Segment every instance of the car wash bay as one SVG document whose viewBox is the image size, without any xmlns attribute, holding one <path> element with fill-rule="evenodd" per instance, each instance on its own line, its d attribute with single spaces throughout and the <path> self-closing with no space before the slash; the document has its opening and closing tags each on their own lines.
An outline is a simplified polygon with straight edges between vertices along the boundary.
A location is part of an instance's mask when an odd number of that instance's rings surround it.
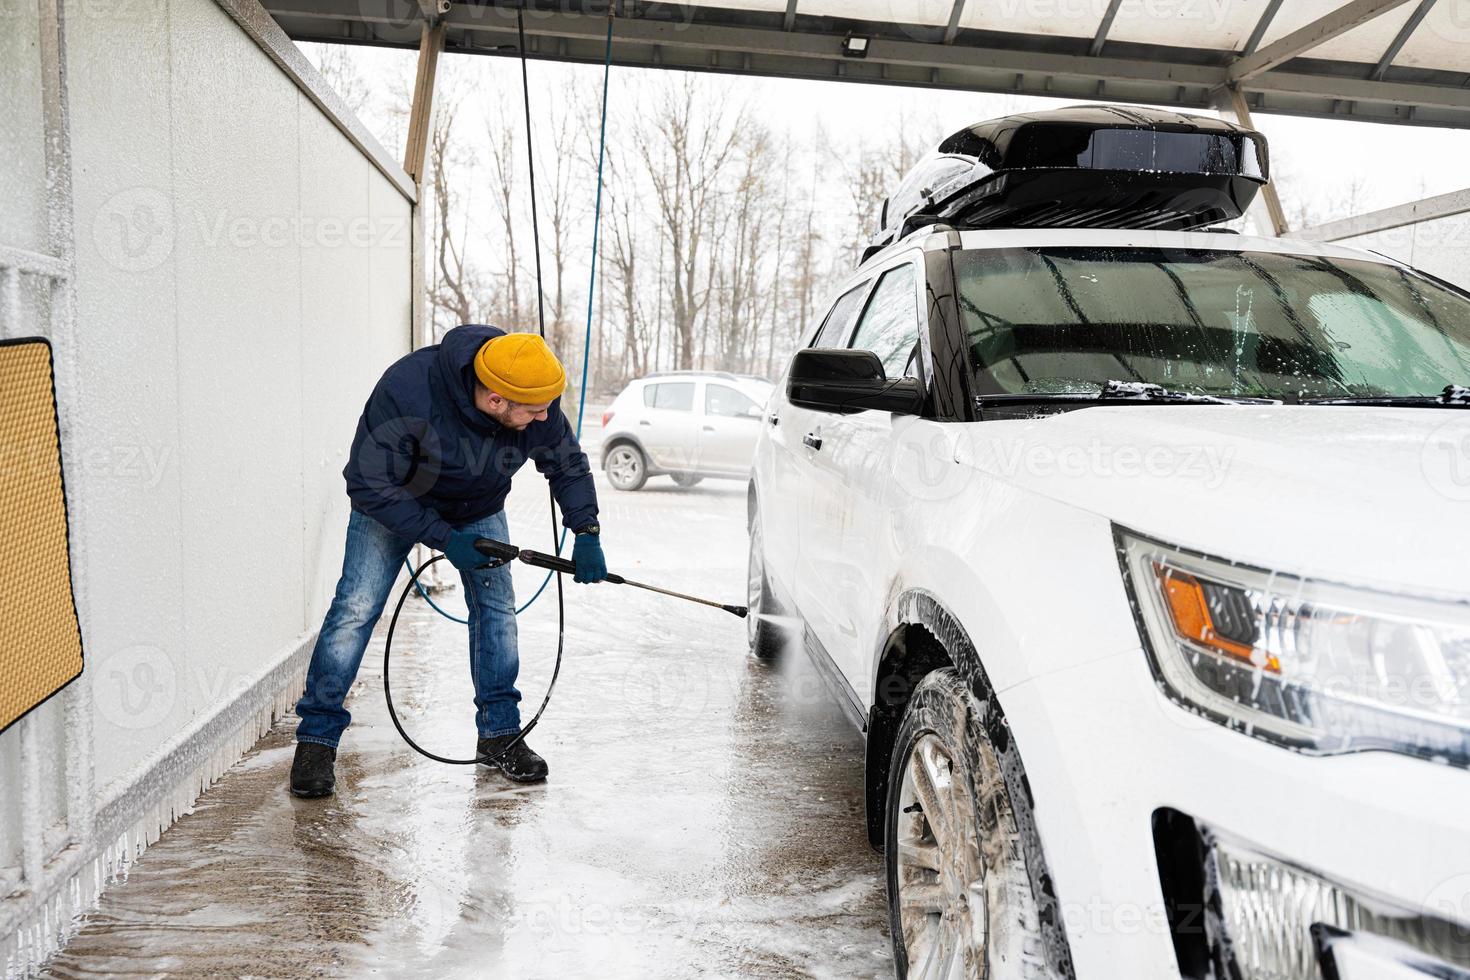
<svg viewBox="0 0 1470 980">
<path fill-rule="evenodd" d="M 554 700 L 532 742 L 553 767 L 547 784 L 524 786 L 483 770 L 438 765 L 407 751 L 390 724 L 381 695 L 382 622 L 347 706 L 355 716 L 339 757 L 337 795 L 324 800 L 296 800 L 286 792 L 295 717 L 288 717 L 229 771 L 107 892 L 78 935 L 47 968 L 50 976 L 173 974 L 487 976 L 507 977 L 886 976 L 890 971 L 881 860 L 866 844 L 863 827 L 861 741 L 800 655 L 778 669 L 748 658 L 743 623 L 720 612 L 611 586 L 574 586 L 567 580 L 567 656 Z M 744 485 L 712 480 L 683 491 L 661 476 L 633 495 L 611 490 L 599 476 L 607 550 L 613 565 L 630 575 L 719 597 L 744 595 Z M 393 691 L 407 727 L 427 747 L 452 756 L 470 752 L 474 728 L 463 628 L 413 600 L 394 642 Z M 543 693 L 555 653 L 556 604 L 551 590 L 521 617 L 522 690 L 530 709 Z M 529 548 L 548 538 L 543 481 L 533 472 L 518 484 L 509 512 L 513 537 Z M 524 600 L 540 582 L 537 570 L 517 566 L 517 592 Z M 452 612 L 464 612 L 456 591 L 442 598 Z M 700 562 L 690 561 L 689 541 L 701 542 Z"/>
<path fill-rule="evenodd" d="M 429 339 L 420 181 L 437 53 L 514 54 L 515 5 L 302 0 L 174 0 L 122 5 L 43 0 L 17 7 L 16 30 L 0 32 L 0 118 L 7 120 L 0 214 L 0 340 L 40 336 L 54 344 L 75 596 L 87 657 L 84 676 L 0 737 L 0 961 L 22 973 L 67 943 L 43 968 L 58 976 L 129 973 L 451 974 L 503 964 L 507 975 L 882 975 L 889 971 L 881 863 L 863 841 L 861 743 L 800 656 L 778 671 L 748 660 L 742 625 L 717 612 L 613 588 L 569 588 L 566 671 L 535 743 L 553 766 L 550 784 L 527 788 L 413 757 L 387 724 L 373 646 L 355 695 L 336 798 L 294 802 L 286 791 L 294 699 L 338 569 L 346 504 L 339 472 L 364 390 L 388 362 Z M 637 4 L 617 2 L 612 64 L 1219 108 L 1249 125 L 1252 111 L 1456 127 L 1470 126 L 1470 98 L 1449 4 L 1387 0 L 1222 5 L 1225 23 L 1175 23 L 1167 36 L 1133 4 L 1017 5 L 912 3 L 914 22 L 897 23 L 889 0 L 845 3 L 842 22 L 811 11 L 831 4 Z M 614 571 L 733 603 L 745 595 L 744 487 L 713 482 L 679 492 L 662 477 L 636 496 L 602 490 L 608 556 Z M 293 39 L 418 48 L 421 66 L 404 165 L 386 153 L 294 47 Z M 404 715 L 429 748 L 463 755 L 470 711 L 462 629 L 414 602 L 394 654 Z M 1463 192 L 1291 233 L 1376 247 L 1454 279 L 1466 266 L 1453 224 L 1470 211 Z M 535 10 L 527 18 L 528 57 L 601 63 L 608 22 L 599 3 Z M 522 622 L 522 689 L 530 703 L 544 690 L 555 645 L 555 604 L 543 597 Z M 519 543 L 548 550 L 543 488 L 533 473 L 511 516 Z M 222 409 L 216 380 L 223 350 L 240 398 Z M 1261 228 L 1283 232 L 1280 210 L 1265 194 Z M 65 925 L 107 887 L 73 939 Z M 522 596 L 535 590 L 537 572 L 516 569 Z"/>
</svg>

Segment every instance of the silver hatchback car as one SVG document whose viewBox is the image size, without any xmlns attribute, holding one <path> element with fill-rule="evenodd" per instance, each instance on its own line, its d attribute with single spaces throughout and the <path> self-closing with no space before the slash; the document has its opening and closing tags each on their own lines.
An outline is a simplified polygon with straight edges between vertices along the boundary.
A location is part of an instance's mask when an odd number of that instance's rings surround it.
<svg viewBox="0 0 1470 980">
<path fill-rule="evenodd" d="M 602 465 L 612 486 L 620 490 L 638 490 L 650 476 L 667 474 L 681 487 L 691 487 L 705 477 L 747 480 L 766 404 L 773 389 L 772 383 L 759 377 L 716 372 L 680 372 L 656 373 L 630 382 L 603 415 Z"/>
</svg>

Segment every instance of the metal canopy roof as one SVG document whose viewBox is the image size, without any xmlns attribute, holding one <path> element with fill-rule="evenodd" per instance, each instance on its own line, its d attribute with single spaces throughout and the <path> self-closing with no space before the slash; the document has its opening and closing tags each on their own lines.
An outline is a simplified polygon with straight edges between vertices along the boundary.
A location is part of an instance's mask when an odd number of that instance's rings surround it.
<svg viewBox="0 0 1470 980">
<path fill-rule="evenodd" d="M 1211 108 L 1230 85 L 1238 86 L 1253 111 L 1431 126 L 1470 127 L 1470 18 L 1460 0 L 1137 0 L 698 0 L 680 4 L 615 0 L 615 64 L 784 77 L 864 82 Z M 425 7 L 437 18 L 433 0 L 261 0 L 293 40 L 418 48 Z M 547 0 L 527 3 L 528 54 L 541 59 L 593 63 L 602 62 L 607 0 Z M 443 16 L 447 51 L 506 55 L 515 52 L 517 2 L 454 2 Z M 848 37 L 870 38 L 865 57 L 845 56 Z"/>
</svg>

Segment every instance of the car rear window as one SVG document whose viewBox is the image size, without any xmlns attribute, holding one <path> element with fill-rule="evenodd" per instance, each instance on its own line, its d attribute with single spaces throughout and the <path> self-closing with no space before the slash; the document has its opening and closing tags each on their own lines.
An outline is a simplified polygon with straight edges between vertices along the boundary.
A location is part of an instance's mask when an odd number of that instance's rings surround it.
<svg viewBox="0 0 1470 980">
<path fill-rule="evenodd" d="M 645 386 L 644 392 L 644 405 L 652 408 L 685 411 L 691 411 L 693 407 L 695 386 L 693 382 L 665 382 Z"/>
</svg>

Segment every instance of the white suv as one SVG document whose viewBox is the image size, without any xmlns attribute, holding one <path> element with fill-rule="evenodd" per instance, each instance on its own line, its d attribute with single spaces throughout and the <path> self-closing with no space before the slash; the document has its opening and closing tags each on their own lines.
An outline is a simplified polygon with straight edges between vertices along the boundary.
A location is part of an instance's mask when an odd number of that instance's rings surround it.
<svg viewBox="0 0 1470 980">
<path fill-rule="evenodd" d="M 914 232 L 900 231 L 843 283 L 787 369 L 768 408 L 749 487 L 751 643 L 757 657 L 777 657 L 785 639 L 804 649 L 867 741 L 867 833 L 886 856 L 895 960 L 899 976 L 1284 979 L 1470 977 L 1470 412 L 1470 295 L 1375 253 L 1308 243 L 1189 230 L 963 227 L 926 221 Z"/>
<path fill-rule="evenodd" d="M 758 377 L 718 372 L 660 372 L 630 382 L 603 415 L 602 463 L 613 488 L 630 491 L 640 489 L 650 475 L 669 474 L 680 487 L 691 487 L 705 477 L 747 479 L 765 405 L 772 391 L 771 382 Z"/>
</svg>

